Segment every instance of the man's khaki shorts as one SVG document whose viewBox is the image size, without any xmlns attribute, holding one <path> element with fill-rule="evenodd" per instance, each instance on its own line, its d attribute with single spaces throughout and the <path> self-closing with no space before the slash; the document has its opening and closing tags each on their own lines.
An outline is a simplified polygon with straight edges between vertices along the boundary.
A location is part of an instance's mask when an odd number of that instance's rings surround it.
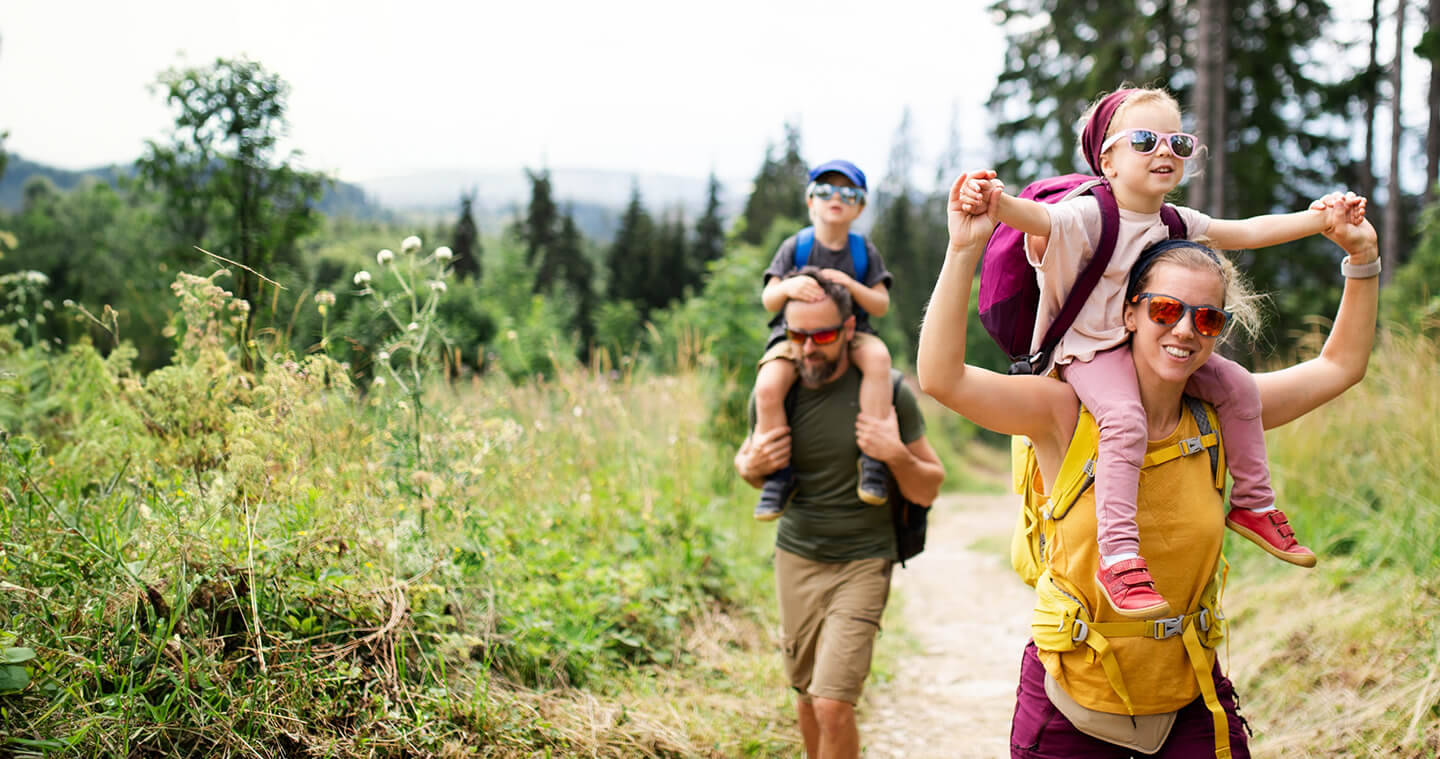
<svg viewBox="0 0 1440 759">
<path fill-rule="evenodd" d="M 782 339 L 767 350 L 758 363 L 761 367 L 767 362 L 782 358 L 797 361 L 801 358 L 799 346 L 788 339 Z M 879 337 L 871 333 L 855 331 L 850 343 L 849 349 L 853 352 L 870 342 L 881 342 Z"/>
<path fill-rule="evenodd" d="M 874 639 L 887 601 L 893 561 L 881 558 L 832 563 L 811 561 L 778 548 L 775 553 L 775 574 L 781 615 L 783 656 L 788 681 L 804 701 L 814 696 L 857 704 L 870 669 Z"/>
</svg>

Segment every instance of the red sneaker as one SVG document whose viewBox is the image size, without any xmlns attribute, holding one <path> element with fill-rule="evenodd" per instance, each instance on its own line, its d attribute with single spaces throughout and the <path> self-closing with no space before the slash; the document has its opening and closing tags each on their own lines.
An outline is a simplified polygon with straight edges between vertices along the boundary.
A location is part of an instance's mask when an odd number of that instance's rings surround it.
<svg viewBox="0 0 1440 759">
<path fill-rule="evenodd" d="M 1238 507 L 1230 509 L 1226 519 L 1227 526 L 1281 560 L 1304 567 L 1315 567 L 1317 559 L 1313 551 L 1299 544 L 1283 511 L 1277 509 L 1265 512 L 1258 512 Z"/>
<path fill-rule="evenodd" d="M 1169 604 L 1155 589 L 1153 579 L 1143 558 L 1119 560 L 1107 568 L 1099 568 L 1096 577 L 1103 596 L 1118 613 L 1128 618 L 1155 618 L 1169 615 L 1171 610 Z"/>
</svg>

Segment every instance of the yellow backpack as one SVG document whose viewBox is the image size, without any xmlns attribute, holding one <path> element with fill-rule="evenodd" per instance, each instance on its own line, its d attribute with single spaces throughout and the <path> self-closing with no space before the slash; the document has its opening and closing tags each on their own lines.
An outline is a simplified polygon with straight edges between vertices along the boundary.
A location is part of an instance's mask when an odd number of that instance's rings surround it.
<svg viewBox="0 0 1440 759">
<path fill-rule="evenodd" d="M 1222 569 L 1202 593 L 1201 608 L 1192 614 L 1164 619 L 1097 623 L 1073 597 L 1056 587 L 1046 571 L 1046 523 L 1063 519 L 1094 481 L 1098 454 L 1099 428 L 1093 416 L 1082 406 L 1074 435 L 1053 483 L 1047 485 L 1048 495 L 1042 494 L 1038 462 L 1029 439 L 1012 437 L 1012 469 L 1015 491 L 1024 497 L 1011 542 L 1012 566 L 1026 583 L 1037 588 L 1037 605 L 1031 627 L 1036 645 L 1046 651 L 1069 651 L 1086 646 L 1094 660 L 1099 660 L 1113 689 L 1128 708 L 1131 700 L 1108 639 L 1125 636 L 1156 637 L 1182 636 L 1202 695 L 1215 723 L 1216 759 L 1230 758 L 1227 718 L 1218 701 L 1204 649 L 1213 650 L 1225 637 L 1227 624 L 1219 605 L 1229 565 L 1221 554 Z M 1141 468 L 1149 468 L 1179 457 L 1208 452 L 1216 489 L 1223 491 L 1226 478 L 1217 419 L 1212 408 L 1186 395 L 1185 403 L 1201 434 L 1165 450 L 1148 454 Z"/>
<path fill-rule="evenodd" d="M 1094 483 L 1098 452 L 1099 431 L 1097 421 L 1082 405 L 1076 429 L 1053 484 L 1047 484 L 1048 495 L 1041 492 L 1041 480 L 1037 458 L 1029 439 L 1019 436 L 1011 437 L 1013 491 L 1023 496 L 1023 503 L 1011 541 L 1011 560 L 1013 568 L 1028 585 L 1035 586 L 1045 568 L 1045 547 L 1044 520 L 1062 520 L 1083 493 Z M 1199 438 L 1183 441 L 1180 448 L 1168 449 L 1164 454 L 1148 454 L 1142 466 L 1148 468 L 1184 455 L 1208 451 L 1217 489 L 1223 490 L 1226 475 L 1220 464 L 1220 441 L 1217 431 L 1218 421 L 1212 408 L 1188 396 L 1184 396 L 1186 407 L 1194 417 L 1201 434 Z"/>
</svg>

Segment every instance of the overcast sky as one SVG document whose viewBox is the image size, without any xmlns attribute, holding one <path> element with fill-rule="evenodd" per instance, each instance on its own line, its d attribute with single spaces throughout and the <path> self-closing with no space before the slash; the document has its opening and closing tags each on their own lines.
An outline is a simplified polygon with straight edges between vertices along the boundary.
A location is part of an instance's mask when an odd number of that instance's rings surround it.
<svg viewBox="0 0 1440 759">
<path fill-rule="evenodd" d="M 292 84 L 289 112 L 292 143 L 306 154 L 306 164 L 354 180 L 439 168 L 506 168 L 526 165 L 627 170 L 747 178 L 759 167 L 767 143 L 780 143 L 786 119 L 800 122 L 807 159 L 850 156 L 871 174 L 882 175 L 892 136 L 906 104 L 911 106 L 922 163 L 929 167 L 945 146 L 953 104 L 966 113 L 966 140 L 984 140 L 983 105 L 999 69 L 1002 41 L 979 2 L 730 0 L 726 2 L 517 0 L 466 2 L 322 2 L 251 0 L 242 3 L 168 2 L 83 3 L 7 0 L 0 11 L 0 104 L 0 128 L 11 131 L 6 147 L 31 159 L 73 168 L 131 161 L 142 152 L 144 138 L 163 135 L 172 118 L 158 95 L 147 90 L 159 71 L 181 62 L 206 63 L 218 56 L 248 55 Z"/>
<path fill-rule="evenodd" d="M 76 2 L 7 0 L 0 7 L 0 130 L 10 130 L 5 148 L 31 159 L 72 169 L 131 162 L 142 152 L 145 139 L 164 135 L 173 117 L 151 86 L 160 70 L 179 64 L 206 64 L 218 56 L 249 56 L 290 82 L 291 145 L 305 151 L 305 165 L 355 181 L 435 169 L 488 169 L 520 167 L 597 168 L 703 176 L 713 168 L 725 180 L 753 177 L 768 143 L 780 143 L 786 119 L 800 123 L 807 160 L 850 157 L 875 178 L 883 175 L 892 138 L 904 107 L 911 107 L 920 174 L 927 182 L 947 141 L 953 108 L 960 112 L 964 165 L 987 162 L 984 102 L 1000 68 L 1004 37 L 985 10 L 990 0 L 734 0 L 704 3 L 679 0 L 527 0 L 306 2 L 302 0 Z M 1409 75 L 1429 74 L 1424 65 L 1409 64 Z M 1407 123 L 1424 123 L 1418 108 L 1407 115 Z"/>
</svg>

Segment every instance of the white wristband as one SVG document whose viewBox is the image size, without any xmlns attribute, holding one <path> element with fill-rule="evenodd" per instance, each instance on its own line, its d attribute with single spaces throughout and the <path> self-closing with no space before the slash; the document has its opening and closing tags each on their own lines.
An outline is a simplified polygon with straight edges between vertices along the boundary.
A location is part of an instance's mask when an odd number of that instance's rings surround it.
<svg viewBox="0 0 1440 759">
<path fill-rule="evenodd" d="M 1378 257 L 1373 261 L 1366 264 L 1356 265 L 1350 264 L 1350 258 L 1348 255 L 1341 260 L 1341 272 L 1344 277 L 1349 278 L 1370 278 L 1378 276 L 1381 271 L 1381 262 Z"/>
</svg>

